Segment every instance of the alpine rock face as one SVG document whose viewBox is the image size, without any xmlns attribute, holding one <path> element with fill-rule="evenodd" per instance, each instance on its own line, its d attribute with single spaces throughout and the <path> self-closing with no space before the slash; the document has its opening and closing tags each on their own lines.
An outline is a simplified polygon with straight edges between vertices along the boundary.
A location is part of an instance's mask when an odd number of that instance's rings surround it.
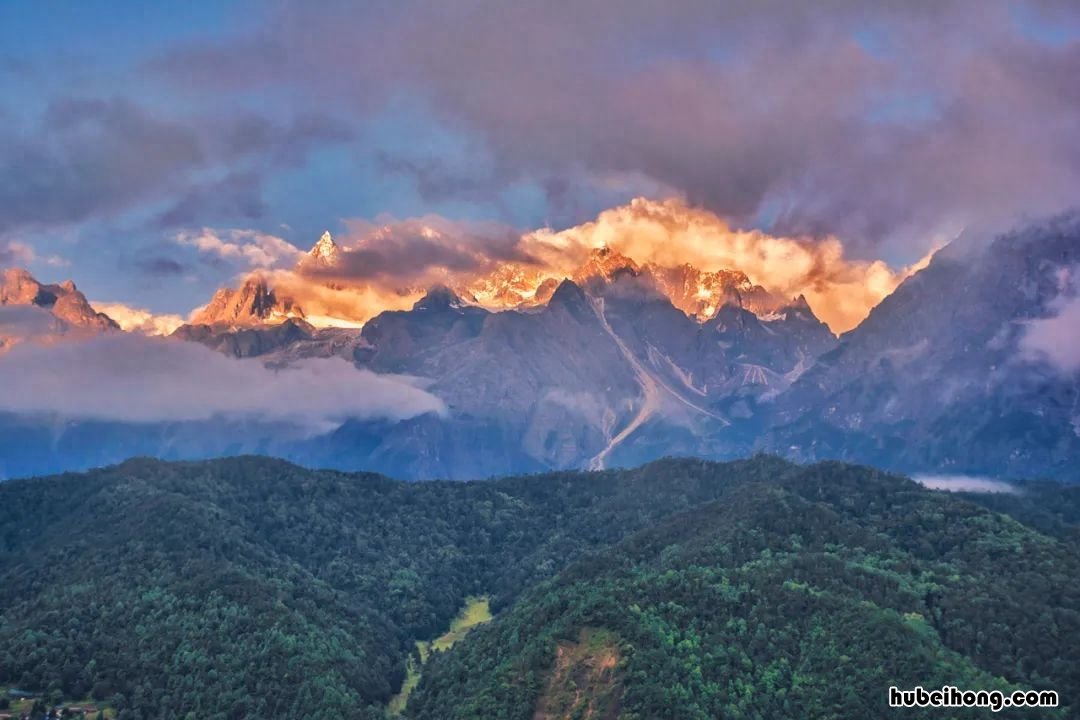
<svg viewBox="0 0 1080 720">
<path fill-rule="evenodd" d="M 333 267 L 339 262 L 341 249 L 334 240 L 330 232 L 326 231 L 309 251 L 307 255 L 301 262 L 318 267 Z"/>
<path fill-rule="evenodd" d="M 250 426 L 232 446 L 234 452 L 257 450 L 313 465 L 375 470 L 406 478 L 470 478 L 562 468 L 602 468 L 629 465 L 668 454 L 731 458 L 761 449 L 799 459 L 840 458 L 908 471 L 998 474 L 1023 471 L 1079 480 L 1069 459 L 1080 453 L 1080 378 L 1031 356 L 1024 342 L 1035 322 L 1054 316 L 1061 303 L 1063 273 L 1076 268 L 1080 223 L 1074 217 L 1003 236 L 986 247 L 949 246 L 881 303 L 859 327 L 837 339 L 803 297 L 780 298 L 735 269 L 704 272 L 690 266 L 663 268 L 639 263 L 607 248 L 595 249 L 571 278 L 555 278 L 522 266 L 507 265 L 466 286 L 436 285 L 407 310 L 381 312 L 358 328 L 314 327 L 300 306 L 255 275 L 236 290 L 221 290 L 191 325 L 179 328 L 173 338 L 199 342 L 223 353 L 279 366 L 302 358 L 339 357 L 370 371 L 407 377 L 444 402 L 447 412 L 397 420 L 348 420 L 335 430 L 313 437 L 286 437 Z M 133 450 L 175 458 L 227 451 L 198 441 L 204 432 L 190 423 L 181 428 L 111 427 L 92 455 L 99 461 L 120 460 Z M 39 303 L 54 310 L 65 287 L 35 285 L 14 274 L 5 279 L 4 302 Z M 76 422 L 63 429 L 59 446 L 53 430 L 24 434 L 27 448 L 40 441 L 74 450 L 93 434 Z M 341 249 L 326 235 L 301 262 L 337 262 Z M 64 453 L 28 453 L 27 458 L 50 457 L 50 467 L 28 467 L 25 473 L 64 469 Z M 1 471 L 18 475 L 19 464 Z"/>
<path fill-rule="evenodd" d="M 70 280 L 55 284 L 45 284 L 38 281 L 24 268 L 7 268 L 0 273 L 0 352 L 31 336 L 40 341 L 49 341 L 64 336 L 82 337 L 99 333 L 119 330 L 119 325 L 105 314 L 95 311 L 86 298 Z"/>
<path fill-rule="evenodd" d="M 433 291 L 409 311 L 383 313 L 365 325 L 355 362 L 372 370 L 428 378 L 427 389 L 448 403 L 449 418 L 424 417 L 395 424 L 347 423 L 323 447 L 337 446 L 357 465 L 423 477 L 465 477 L 489 475 L 509 466 L 519 471 L 571 467 L 602 468 L 665 454 L 729 455 L 751 448 L 752 436 L 746 430 L 768 402 L 836 341 L 805 305 L 792 307 L 786 317 L 766 321 L 737 306 L 721 320 L 700 323 L 678 309 L 645 276 L 615 272 L 609 281 L 594 277 L 584 286 L 565 279 L 543 306 L 496 312 L 468 303 L 445 287 Z"/>
<path fill-rule="evenodd" d="M 712 319 L 724 306 L 738 306 L 760 315 L 766 315 L 779 309 L 786 304 L 784 299 L 751 282 L 744 272 L 734 270 L 702 271 L 688 264 L 670 268 L 648 265 L 647 269 L 674 305 L 684 312 L 702 321 Z"/>
<path fill-rule="evenodd" d="M 275 290 L 270 287 L 265 277 L 255 274 L 247 278 L 238 289 L 224 288 L 218 290 L 208 304 L 193 316 L 191 324 L 198 325 L 233 327 L 241 327 L 264 324 L 277 324 L 293 318 L 304 318 L 304 313 L 298 304 L 288 297 L 279 297 Z"/>
<path fill-rule="evenodd" d="M 1033 355 L 1026 344 L 1036 323 L 1057 316 L 1062 296 L 1076 291 L 1062 283 L 1080 264 L 1080 217 L 1074 214 L 998 237 L 985 248 L 959 241 L 936 255 L 928 267 L 906 281 L 855 329 L 841 337 L 836 348 L 824 354 L 776 401 L 773 428 L 761 446 L 799 459 L 848 458 L 907 471 L 927 470 L 988 475 L 1039 474 L 1076 479 L 1075 459 L 1080 451 L 1080 377 L 1075 370 L 1058 368 Z M 1053 341 L 1064 349 L 1071 329 Z"/>
</svg>

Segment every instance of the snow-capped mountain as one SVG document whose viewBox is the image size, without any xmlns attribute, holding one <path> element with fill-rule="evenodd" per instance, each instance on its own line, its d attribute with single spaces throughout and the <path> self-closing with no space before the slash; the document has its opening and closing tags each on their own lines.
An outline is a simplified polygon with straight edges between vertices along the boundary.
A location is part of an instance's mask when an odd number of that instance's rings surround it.
<svg viewBox="0 0 1080 720">
<path fill-rule="evenodd" d="M 342 357 L 361 369 L 410 377 L 446 405 L 446 412 L 392 421 L 351 419 L 332 432 L 302 441 L 252 427 L 236 451 L 257 449 L 316 465 L 377 470 L 405 478 L 473 477 L 556 468 L 611 467 L 675 453 L 726 459 L 762 449 L 801 459 L 844 458 L 904 470 L 994 474 L 1035 472 L 1079 480 L 1073 459 L 1080 454 L 1080 380 L 1062 361 L 1067 347 L 1045 345 L 1055 335 L 1043 333 L 1042 357 L 1029 348 L 1032 329 L 1055 319 L 1078 293 L 1080 222 L 1074 218 L 1004 236 L 984 249 L 950 247 L 880 304 L 858 328 L 837 339 L 802 297 L 786 301 L 769 294 L 735 271 L 704 273 L 690 267 L 662 270 L 601 249 L 591 254 L 576 281 L 523 274 L 514 268 L 491 274 L 488 296 L 437 286 L 406 310 L 380 312 L 360 329 L 313 328 L 298 305 L 255 277 L 236 290 L 221 291 L 197 319 L 207 322 L 183 327 L 175 335 L 235 357 L 255 357 L 274 367 L 303 358 Z M 75 457 L 93 437 L 96 462 L 122 459 L 127 447 L 154 454 L 151 437 L 173 458 L 208 452 L 197 427 L 188 424 L 180 437 L 167 428 L 110 425 L 106 436 L 75 423 L 60 433 Z M 39 304 L 66 316 L 68 286 L 43 286 L 13 275 L 5 276 L 4 302 Z M 55 430 L 21 418 L 6 418 L 9 436 L 56 444 Z M 65 453 L 25 452 L 17 456 L 54 464 L 27 468 L 32 473 L 63 469 Z M 496 289 L 507 288 L 510 309 L 493 308 Z M 0 471 L 19 474 L 20 464 Z"/>
<path fill-rule="evenodd" d="M 750 311 L 760 316 L 767 316 L 788 304 L 788 300 L 750 281 L 746 274 L 738 270 L 702 271 L 688 264 L 672 268 L 650 264 L 645 267 L 675 306 L 684 312 L 702 321 L 712 319 L 724 306 L 736 306 Z"/>
<path fill-rule="evenodd" d="M 547 302 L 558 283 L 554 278 L 549 279 L 545 273 L 537 268 L 511 263 L 507 263 L 468 282 L 459 284 L 455 290 L 462 296 L 471 298 L 479 305 L 491 308 L 509 308 L 535 306 Z M 542 287 L 550 290 L 545 294 L 541 291 Z"/>
<path fill-rule="evenodd" d="M 743 308 L 765 319 L 792 301 L 752 282 L 746 274 L 736 269 L 704 271 L 686 263 L 672 268 L 652 263 L 639 264 L 629 257 L 607 246 L 592 249 L 573 272 L 562 274 L 537 266 L 513 262 L 498 264 L 488 271 L 461 277 L 448 277 L 445 285 L 464 301 L 492 310 L 533 308 L 547 303 L 562 280 L 570 279 L 582 286 L 609 282 L 621 273 L 642 278 L 670 300 L 675 307 L 699 321 L 709 320 L 727 306 Z M 223 288 L 193 317 L 192 324 L 241 327 L 278 324 L 290 319 L 307 319 L 318 327 L 359 327 L 370 317 L 337 317 L 306 312 L 300 301 L 272 285 L 265 275 L 257 272 L 247 277 L 238 289 Z M 347 250 L 337 244 L 329 232 L 324 233 L 293 269 L 310 283 L 320 283 L 329 289 L 341 289 L 340 280 L 334 274 Z M 423 295 L 424 287 L 398 287 L 396 291 L 402 297 Z"/>
<path fill-rule="evenodd" d="M 244 279 L 238 288 L 219 288 L 208 304 L 194 313 L 190 324 L 216 327 L 250 328 L 262 325 L 272 326 L 292 320 L 304 320 L 307 316 L 299 302 L 285 291 L 273 286 L 267 276 L 261 272 L 253 272 Z M 330 232 L 326 231 L 297 264 L 297 269 L 307 271 L 323 271 L 335 267 L 340 260 L 342 250 L 334 240 Z"/>
<path fill-rule="evenodd" d="M 330 232 L 326 231 L 309 251 L 302 262 L 312 265 L 324 267 L 333 267 L 339 262 L 340 258 L 341 249 L 334 240 Z"/>
<path fill-rule="evenodd" d="M 282 323 L 290 319 L 304 319 L 304 312 L 292 298 L 281 296 L 270 286 L 266 277 L 260 274 L 253 274 L 247 278 L 238 289 L 222 288 L 217 291 L 207 305 L 194 314 L 191 324 L 200 325 L 235 327 L 247 327 L 263 324 L 272 325 Z"/>
</svg>

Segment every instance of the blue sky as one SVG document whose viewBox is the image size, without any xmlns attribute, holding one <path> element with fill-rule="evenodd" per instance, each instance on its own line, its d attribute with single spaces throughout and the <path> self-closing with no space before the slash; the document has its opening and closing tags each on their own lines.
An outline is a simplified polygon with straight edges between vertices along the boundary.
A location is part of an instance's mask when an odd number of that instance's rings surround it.
<svg viewBox="0 0 1080 720">
<path fill-rule="evenodd" d="M 306 247 L 324 230 L 345 231 L 348 220 L 438 215 L 454 220 L 492 220 L 522 229 L 577 224 L 637 195 L 679 195 L 732 221 L 778 233 L 839 236 L 854 256 L 905 264 L 957 230 L 979 231 L 1072 206 L 1080 173 L 1079 12 L 1068 3 L 967 1 L 938 5 L 842 2 L 814 11 L 789 4 L 585 0 L 575 3 L 424 2 L 310 3 L 280 2 L 12 2 L 0 4 L 0 259 L 24 263 L 45 280 L 73 277 L 92 299 L 125 301 L 161 312 L 185 312 L 245 268 L 179 245 L 176 236 L 204 228 L 258 230 Z"/>
</svg>

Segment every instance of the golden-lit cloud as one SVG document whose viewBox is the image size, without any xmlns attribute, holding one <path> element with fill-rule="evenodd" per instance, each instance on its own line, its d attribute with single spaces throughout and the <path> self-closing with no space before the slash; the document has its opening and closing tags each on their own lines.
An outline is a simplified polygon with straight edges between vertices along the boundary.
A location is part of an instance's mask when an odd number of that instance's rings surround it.
<svg viewBox="0 0 1080 720">
<path fill-rule="evenodd" d="M 300 250 L 280 237 L 250 230 L 234 229 L 220 232 L 205 228 L 196 233 L 181 232 L 175 238 L 178 244 L 196 248 L 200 253 L 217 256 L 223 259 L 240 262 L 254 268 L 269 268 L 296 263 L 302 255 Z"/>
<path fill-rule="evenodd" d="M 563 272 L 581 261 L 591 249 L 607 246 L 641 264 L 652 263 L 664 267 L 675 267 L 686 263 L 705 271 L 732 269 L 743 271 L 751 281 L 775 293 L 791 298 L 804 295 L 817 315 L 837 334 L 853 328 L 904 279 L 923 267 L 930 261 L 930 253 L 909 268 L 893 269 L 881 261 L 863 261 L 846 258 L 842 242 L 834 237 L 819 239 L 778 237 L 756 230 L 737 230 L 708 210 L 692 208 L 677 199 L 661 201 L 637 199 L 626 205 L 602 212 L 596 220 L 559 232 L 540 230 L 523 237 L 523 248 Z"/>
<path fill-rule="evenodd" d="M 365 281 L 352 284 L 326 283 L 294 270 L 278 270 L 265 273 L 268 282 L 280 298 L 287 298 L 301 307 L 307 320 L 317 326 L 357 327 L 384 310 L 408 310 L 423 294 L 422 290 L 395 289 L 381 283 Z"/>
<path fill-rule="evenodd" d="M 147 335 L 168 335 L 185 322 L 185 318 L 177 314 L 155 314 L 146 309 L 134 307 L 118 302 L 104 302 L 92 301 L 91 304 L 95 311 L 106 314 L 111 318 L 125 331 L 141 333 Z"/>
<path fill-rule="evenodd" d="M 739 230 L 712 212 L 690 206 L 678 199 L 658 200 L 639 199 L 603 212 L 593 221 L 559 231 L 544 229 L 521 233 L 497 224 L 457 222 L 435 216 L 378 224 L 351 222 L 333 262 L 314 262 L 286 241 L 254 233 L 232 232 L 226 241 L 210 230 L 186 241 L 206 251 L 258 265 L 279 299 L 292 301 L 314 325 L 357 326 L 382 311 L 408 309 L 434 283 L 444 283 L 494 309 L 529 303 L 544 282 L 578 277 L 594 250 L 606 247 L 633 260 L 640 267 L 674 268 L 687 264 L 705 272 L 736 269 L 773 296 L 788 302 L 803 294 L 818 317 L 837 334 L 852 329 L 906 277 L 929 263 L 930 254 L 907 268 L 892 268 L 884 262 L 849 258 L 841 241 L 836 237 L 814 238 L 780 237 L 757 230 Z"/>
</svg>

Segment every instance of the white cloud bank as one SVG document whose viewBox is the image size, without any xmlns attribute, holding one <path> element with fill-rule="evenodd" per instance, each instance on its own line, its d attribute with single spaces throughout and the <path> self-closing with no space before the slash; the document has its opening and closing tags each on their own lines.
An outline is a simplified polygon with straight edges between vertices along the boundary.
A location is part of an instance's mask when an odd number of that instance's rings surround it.
<svg viewBox="0 0 1080 720">
<path fill-rule="evenodd" d="M 155 314 L 148 310 L 117 302 L 105 302 L 91 301 L 94 310 L 105 314 L 115 321 L 124 331 L 141 333 L 147 335 L 169 335 L 181 325 L 186 322 L 185 318 L 177 314 Z"/>
<path fill-rule="evenodd" d="M 1021 342 L 1021 349 L 1028 360 L 1045 361 L 1067 376 L 1080 371 L 1080 295 L 1080 267 L 1063 267 L 1057 272 L 1058 296 L 1049 302 L 1048 308 L 1053 314 L 1047 317 L 1034 320 L 1029 323 Z"/>
<path fill-rule="evenodd" d="M 962 475 L 951 475 L 924 474 L 913 476 L 913 479 L 929 489 L 953 492 L 1000 493 L 1016 494 L 1020 492 L 1017 487 L 1008 483 L 983 477 Z"/>
<path fill-rule="evenodd" d="M 408 378 L 378 374 L 358 369 L 341 359 L 307 359 L 282 369 L 269 369 L 256 359 L 232 359 L 195 343 L 118 333 L 79 342 L 63 342 L 48 346 L 22 342 L 0 357 L 0 373 L 5 387 L 0 396 L 0 410 L 22 413 L 56 413 L 69 418 L 134 422 L 189 421 L 228 417 L 300 423 L 314 432 L 331 430 L 349 418 L 385 418 L 398 420 L 427 413 L 444 413 L 444 404 Z"/>
</svg>

